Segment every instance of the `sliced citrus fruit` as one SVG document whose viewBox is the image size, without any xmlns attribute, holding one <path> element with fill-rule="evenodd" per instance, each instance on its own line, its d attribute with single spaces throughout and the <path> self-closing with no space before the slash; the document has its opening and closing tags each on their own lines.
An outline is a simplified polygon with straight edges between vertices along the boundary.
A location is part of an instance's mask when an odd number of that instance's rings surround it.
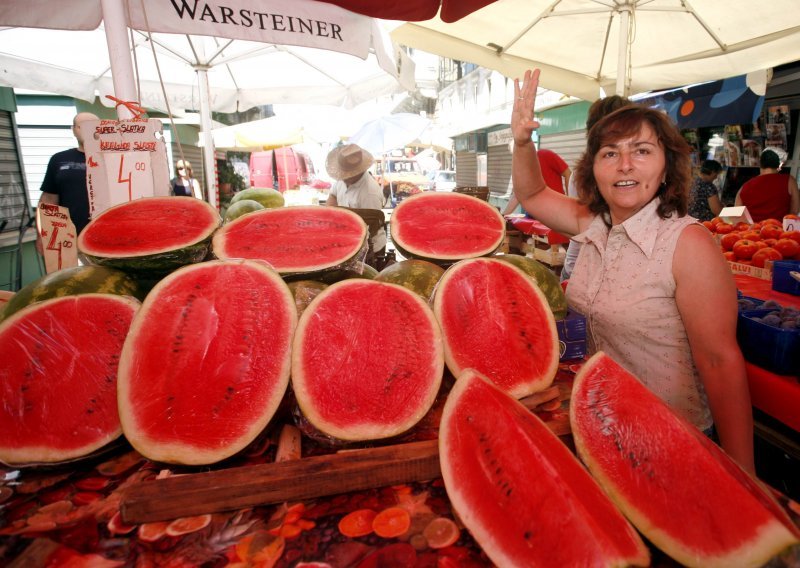
<svg viewBox="0 0 800 568">
<path fill-rule="evenodd" d="M 377 514 L 373 509 L 358 509 L 346 515 L 339 521 L 338 526 L 339 532 L 343 535 L 351 538 L 356 537 L 365 536 L 373 532 L 373 522 Z"/>
<path fill-rule="evenodd" d="M 407 510 L 399 507 L 390 507 L 377 514 L 372 523 L 372 528 L 377 535 L 386 538 L 398 537 L 408 531 L 411 523 L 410 515 Z"/>
<path fill-rule="evenodd" d="M 423 531 L 423 535 L 431 548 L 436 549 L 442 548 L 453 545 L 457 541 L 460 536 L 460 531 L 455 522 L 445 517 L 437 517 L 430 522 Z"/>
<path fill-rule="evenodd" d="M 201 530 L 210 524 L 212 515 L 208 514 L 196 516 L 179 518 L 169 523 L 165 532 L 170 536 L 178 536 Z"/>
</svg>

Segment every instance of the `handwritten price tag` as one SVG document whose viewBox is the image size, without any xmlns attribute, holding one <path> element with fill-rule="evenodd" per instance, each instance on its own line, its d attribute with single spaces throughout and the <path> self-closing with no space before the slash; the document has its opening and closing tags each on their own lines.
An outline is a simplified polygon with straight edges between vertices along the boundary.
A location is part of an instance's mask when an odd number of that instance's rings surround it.
<svg viewBox="0 0 800 568">
<path fill-rule="evenodd" d="M 74 267 L 78 265 L 75 227 L 70 218 L 67 208 L 51 204 L 40 203 L 37 209 L 37 229 L 41 239 L 45 264 L 45 269 L 48 274 L 64 268 Z"/>
<path fill-rule="evenodd" d="M 783 231 L 800 231 L 800 219 L 796 216 L 787 216 L 783 218 Z"/>
</svg>

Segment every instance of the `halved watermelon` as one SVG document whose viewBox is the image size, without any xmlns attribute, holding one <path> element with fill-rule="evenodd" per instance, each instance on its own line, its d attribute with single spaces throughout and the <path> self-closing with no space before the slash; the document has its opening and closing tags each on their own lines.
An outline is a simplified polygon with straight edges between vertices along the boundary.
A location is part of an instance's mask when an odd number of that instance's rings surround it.
<svg viewBox="0 0 800 568">
<path fill-rule="evenodd" d="M 121 432 L 116 400 L 117 368 L 125 337 L 140 303 L 133 298 L 106 294 L 86 294 L 46 300 L 27 307 L 12 315 L 0 325 L 0 461 L 10 464 L 56 463 L 86 456 L 117 438 Z"/>
<path fill-rule="evenodd" d="M 276 411 L 288 385 L 290 365 L 290 342 L 297 320 L 297 311 L 290 291 L 278 274 L 259 261 L 210 261 L 185 267 L 174 272 L 157 284 L 147 297 L 131 328 L 123 350 L 119 371 L 119 412 L 125 436 L 142 455 L 157 461 L 188 464 L 214 463 L 233 455 L 253 440 L 266 426 Z"/>
<path fill-rule="evenodd" d="M 282 275 L 312 273 L 340 266 L 355 258 L 360 252 L 366 252 L 367 226 L 358 215 L 343 208 L 312 206 L 296 206 L 257 211 L 237 219 L 225 225 L 213 238 L 212 247 L 214 255 L 220 259 L 246 258 L 264 260 Z"/>
<path fill-rule="evenodd" d="M 303 312 L 293 344 L 292 363 L 292 384 L 300 409 L 311 424 L 327 435 L 343 440 L 354 441 L 388 438 L 406 431 L 416 424 L 432 406 L 441 382 L 444 367 L 441 333 L 430 309 L 418 295 L 401 286 L 362 279 L 349 279 L 330 286 L 318 295 Z"/>
<path fill-rule="evenodd" d="M 486 258 L 465 260 L 450 267 L 441 278 L 434 294 L 433 309 L 442 329 L 445 345 L 445 360 L 450 371 L 457 377 L 466 369 L 472 368 L 487 376 L 503 390 L 516 398 L 521 398 L 544 389 L 550 385 L 557 371 L 560 348 L 554 317 L 546 299 L 536 284 L 520 269 L 507 262 Z"/>
<path fill-rule="evenodd" d="M 464 259 L 491 255 L 500 245 L 505 237 L 505 220 L 496 208 L 488 203 L 472 196 L 447 192 L 426 192 L 409 197 L 397 205 L 392 215 L 390 226 L 392 241 L 404 257 L 421 259 L 439 263 L 448 263 Z"/>
<path fill-rule="evenodd" d="M 196 198 L 171 196 L 142 198 L 111 207 L 92 220 L 79 235 L 77 245 L 80 252 L 91 264 L 107 266 L 133 272 L 158 272 L 163 274 L 182 266 L 203 260 L 208 252 L 211 236 L 221 223 L 220 214 L 209 204 Z"/>
<path fill-rule="evenodd" d="M 569 450 L 540 419 L 481 375 L 470 369 L 459 376 L 445 403 L 439 434 L 440 463 L 446 491 L 461 520 L 496 566 L 602 566 L 649 565 L 649 552 L 638 535 Z"/>
<path fill-rule="evenodd" d="M 783 549 L 800 541 L 800 532 L 768 492 L 695 427 L 682 419 L 632 375 L 602 352 L 598 352 L 582 368 L 575 379 L 570 408 L 571 425 L 578 454 L 594 476 L 620 509 L 642 533 L 658 547 L 683 565 L 700 567 L 761 566 Z"/>
</svg>

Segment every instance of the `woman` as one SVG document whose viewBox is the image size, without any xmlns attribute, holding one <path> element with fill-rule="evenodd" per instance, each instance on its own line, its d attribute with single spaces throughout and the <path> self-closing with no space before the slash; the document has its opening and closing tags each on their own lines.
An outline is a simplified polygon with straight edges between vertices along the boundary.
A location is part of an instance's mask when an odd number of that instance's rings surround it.
<svg viewBox="0 0 800 568">
<path fill-rule="evenodd" d="M 171 191 L 174 196 L 192 196 L 202 200 L 202 193 L 198 182 L 193 176 L 191 164 L 189 161 L 178 160 L 176 164 L 176 177 L 171 180 Z"/>
<path fill-rule="evenodd" d="M 752 414 L 743 358 L 736 342 L 737 295 L 731 272 L 709 232 L 686 213 L 691 176 L 689 147 L 665 113 L 639 105 L 628 105 L 602 118 L 588 133 L 587 147 L 575 171 L 579 200 L 546 189 L 530 135 L 540 125 L 532 118 L 539 73 L 527 71 L 521 86 L 515 79 L 516 98 L 512 118 L 514 191 L 523 207 L 551 228 L 584 244 L 566 292 L 570 305 L 587 317 L 590 350 L 603 350 L 646 384 L 679 414 L 710 435 L 715 427 L 723 448 L 746 469 L 754 474 Z"/>
<path fill-rule="evenodd" d="M 781 220 L 787 214 L 797 214 L 800 207 L 800 195 L 796 181 L 788 174 L 779 173 L 784 162 L 775 150 L 767 148 L 762 153 L 760 157 L 760 171 L 759 175 L 743 184 L 735 199 L 735 206 L 746 206 L 754 222 L 758 222 L 769 218 Z"/>
</svg>

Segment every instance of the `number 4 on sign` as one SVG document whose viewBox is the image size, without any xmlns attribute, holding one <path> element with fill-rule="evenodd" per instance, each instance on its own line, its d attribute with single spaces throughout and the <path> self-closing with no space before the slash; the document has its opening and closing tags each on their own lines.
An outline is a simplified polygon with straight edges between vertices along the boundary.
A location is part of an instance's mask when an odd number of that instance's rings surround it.
<svg viewBox="0 0 800 568">
<path fill-rule="evenodd" d="M 121 184 L 127 184 L 128 197 L 128 201 L 133 200 L 133 172 L 147 172 L 147 165 L 145 161 L 141 159 L 137 160 L 135 158 L 141 158 L 141 153 L 134 153 L 133 168 L 125 169 L 126 156 L 130 155 L 124 154 L 120 154 L 119 171 L 117 179 L 117 182 Z M 127 177 L 123 177 L 123 173 L 127 173 Z"/>
<path fill-rule="evenodd" d="M 76 233 L 74 225 L 69 217 L 67 208 L 56 205 L 40 203 L 37 212 L 37 226 L 40 237 L 47 244 L 43 248 L 43 253 L 46 272 L 49 273 L 66 268 L 77 266 L 77 251 L 75 247 Z"/>
</svg>

